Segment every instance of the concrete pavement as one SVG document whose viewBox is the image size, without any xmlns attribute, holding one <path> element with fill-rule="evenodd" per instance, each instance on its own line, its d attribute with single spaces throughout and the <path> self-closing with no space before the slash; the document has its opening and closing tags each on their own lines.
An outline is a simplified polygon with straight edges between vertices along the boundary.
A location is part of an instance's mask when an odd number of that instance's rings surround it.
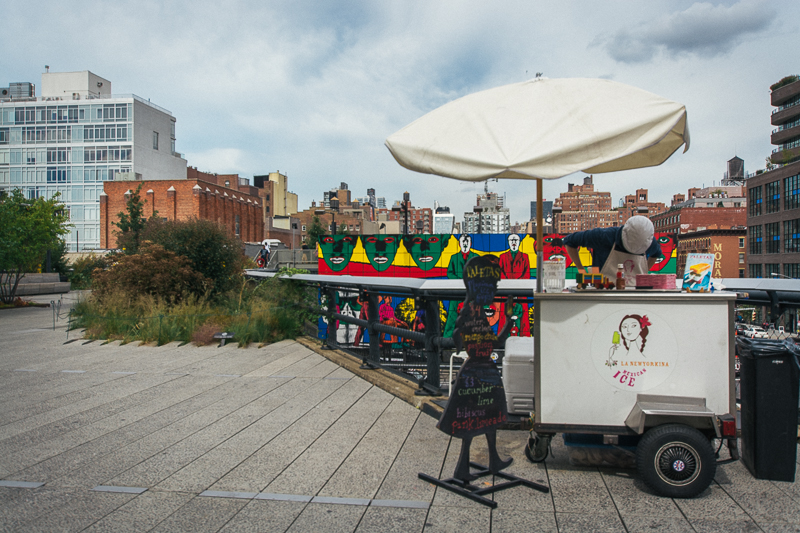
<svg viewBox="0 0 800 533">
<path fill-rule="evenodd" d="M 480 531 L 800 531 L 800 485 L 756 480 L 738 463 L 720 467 L 711 489 L 692 501 L 655 497 L 639 482 L 635 470 L 572 466 L 560 437 L 553 442 L 553 453 L 544 464 L 530 464 L 523 455 L 526 432 L 505 431 L 498 434 L 500 452 L 516 459 L 509 472 L 550 486 L 549 495 L 519 487 L 495 494 L 498 509 L 492 510 L 421 481 L 418 472 L 449 478 L 453 471 L 461 442 L 436 430 L 434 419 L 295 341 L 285 341 L 261 348 L 166 346 L 159 347 L 67 340 L 64 320 L 53 330 L 51 309 L 32 308 L 0 311 L 0 531 L 172 532 L 367 531 Z M 487 462 L 485 441 L 476 438 L 473 448 L 478 462 Z"/>
</svg>

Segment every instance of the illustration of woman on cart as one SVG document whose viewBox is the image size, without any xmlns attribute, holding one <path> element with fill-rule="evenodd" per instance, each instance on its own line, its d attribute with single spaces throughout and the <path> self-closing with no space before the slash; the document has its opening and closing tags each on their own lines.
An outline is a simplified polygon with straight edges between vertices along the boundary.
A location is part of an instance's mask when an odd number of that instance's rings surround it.
<svg viewBox="0 0 800 533">
<path fill-rule="evenodd" d="M 609 351 L 609 357 L 605 365 L 612 367 L 617 365 L 617 361 L 614 358 L 621 342 L 626 350 L 625 357 L 634 357 L 645 358 L 643 352 L 651 323 L 646 315 L 630 314 L 624 317 L 621 321 L 618 330 L 614 332 L 612 339 L 612 345 Z"/>
<path fill-rule="evenodd" d="M 443 432 L 462 439 L 461 451 L 453 478 L 468 483 L 476 478 L 470 471 L 470 448 L 473 436 L 486 435 L 489 452 L 489 470 L 495 474 L 510 465 L 513 459 L 501 460 L 496 447 L 496 429 L 507 421 L 507 408 L 501 376 L 491 356 L 495 349 L 503 346 L 514 321 L 507 317 L 504 328 L 495 335 L 484 311 L 484 307 L 492 304 L 501 274 L 498 257 L 487 255 L 470 259 L 464 267 L 464 280 L 466 288 L 466 300 L 456 322 L 453 338 L 458 351 L 465 350 L 469 356 L 459 371 L 449 400 L 437 426 Z M 514 309 L 513 297 L 509 297 L 504 308 L 508 314 Z"/>
</svg>

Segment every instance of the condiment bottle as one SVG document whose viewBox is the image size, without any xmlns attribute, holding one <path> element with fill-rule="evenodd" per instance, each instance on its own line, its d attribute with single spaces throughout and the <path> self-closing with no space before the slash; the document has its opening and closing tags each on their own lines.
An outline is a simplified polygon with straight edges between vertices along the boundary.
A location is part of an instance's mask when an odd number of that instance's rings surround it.
<svg viewBox="0 0 800 533">
<path fill-rule="evenodd" d="M 623 264 L 618 264 L 618 269 L 616 275 L 616 290 L 624 290 L 625 286 L 624 269 Z"/>
</svg>

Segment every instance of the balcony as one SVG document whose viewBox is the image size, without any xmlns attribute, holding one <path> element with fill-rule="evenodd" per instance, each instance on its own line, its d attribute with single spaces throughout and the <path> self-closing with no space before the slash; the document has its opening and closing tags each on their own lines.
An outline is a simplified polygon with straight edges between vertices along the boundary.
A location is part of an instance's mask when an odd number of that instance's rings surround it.
<svg viewBox="0 0 800 533">
<path fill-rule="evenodd" d="M 800 94 L 800 80 L 794 75 L 795 81 L 771 91 L 771 105 L 776 107 L 781 105 L 788 100 L 797 95 Z"/>
<path fill-rule="evenodd" d="M 795 121 L 793 126 L 783 129 L 779 128 L 773 131 L 771 135 L 771 145 L 781 145 L 800 137 L 800 122 Z"/>
<path fill-rule="evenodd" d="M 800 115 L 800 102 L 795 103 L 795 104 L 781 108 L 776 108 L 772 113 L 770 121 L 773 126 L 779 126 L 791 121 Z"/>
</svg>

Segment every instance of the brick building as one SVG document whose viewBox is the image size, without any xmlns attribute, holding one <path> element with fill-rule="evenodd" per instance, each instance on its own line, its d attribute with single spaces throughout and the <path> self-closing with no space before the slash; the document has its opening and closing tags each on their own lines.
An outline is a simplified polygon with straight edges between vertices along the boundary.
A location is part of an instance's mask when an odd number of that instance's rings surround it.
<svg viewBox="0 0 800 533">
<path fill-rule="evenodd" d="M 709 229 L 691 232 L 678 235 L 677 273 L 682 276 L 686 263 L 687 253 L 713 253 L 715 257 L 712 272 L 712 278 L 744 278 L 746 273 L 746 230 L 743 226 L 736 229 Z"/>
<path fill-rule="evenodd" d="M 118 213 L 126 211 L 126 203 L 131 192 L 142 185 L 141 196 L 144 203 L 144 217 L 151 217 L 155 211 L 157 216 L 165 220 L 187 220 L 195 218 L 215 221 L 225 226 L 230 234 L 246 242 L 260 242 L 264 237 L 264 222 L 257 188 L 247 185 L 247 180 L 236 175 L 218 175 L 203 173 L 191 168 L 187 171 L 191 178 L 176 180 L 120 181 L 105 182 L 100 198 L 100 247 L 108 250 L 117 246 L 114 222 L 118 221 Z"/>
<path fill-rule="evenodd" d="M 592 176 L 584 177 L 583 185 L 568 184 L 568 191 L 560 194 L 559 198 L 554 200 L 554 218 L 553 225 L 557 233 L 565 234 L 597 228 L 618 226 L 621 222 L 620 212 L 613 209 L 611 193 L 595 191 Z"/>
<path fill-rule="evenodd" d="M 405 224 L 406 219 L 405 208 L 408 210 L 408 225 L 407 234 L 424 233 L 431 233 L 433 225 L 433 210 L 430 208 L 414 208 L 409 199 L 405 203 L 398 201 L 392 209 L 379 209 L 375 210 L 376 219 L 399 222 L 401 230 Z"/>
<path fill-rule="evenodd" d="M 623 224 L 631 217 L 637 215 L 651 216 L 659 214 L 667 210 L 666 204 L 659 202 L 650 202 L 648 198 L 648 189 L 637 189 L 635 194 L 624 196 L 623 205 L 619 210 L 619 224 Z"/>
</svg>

